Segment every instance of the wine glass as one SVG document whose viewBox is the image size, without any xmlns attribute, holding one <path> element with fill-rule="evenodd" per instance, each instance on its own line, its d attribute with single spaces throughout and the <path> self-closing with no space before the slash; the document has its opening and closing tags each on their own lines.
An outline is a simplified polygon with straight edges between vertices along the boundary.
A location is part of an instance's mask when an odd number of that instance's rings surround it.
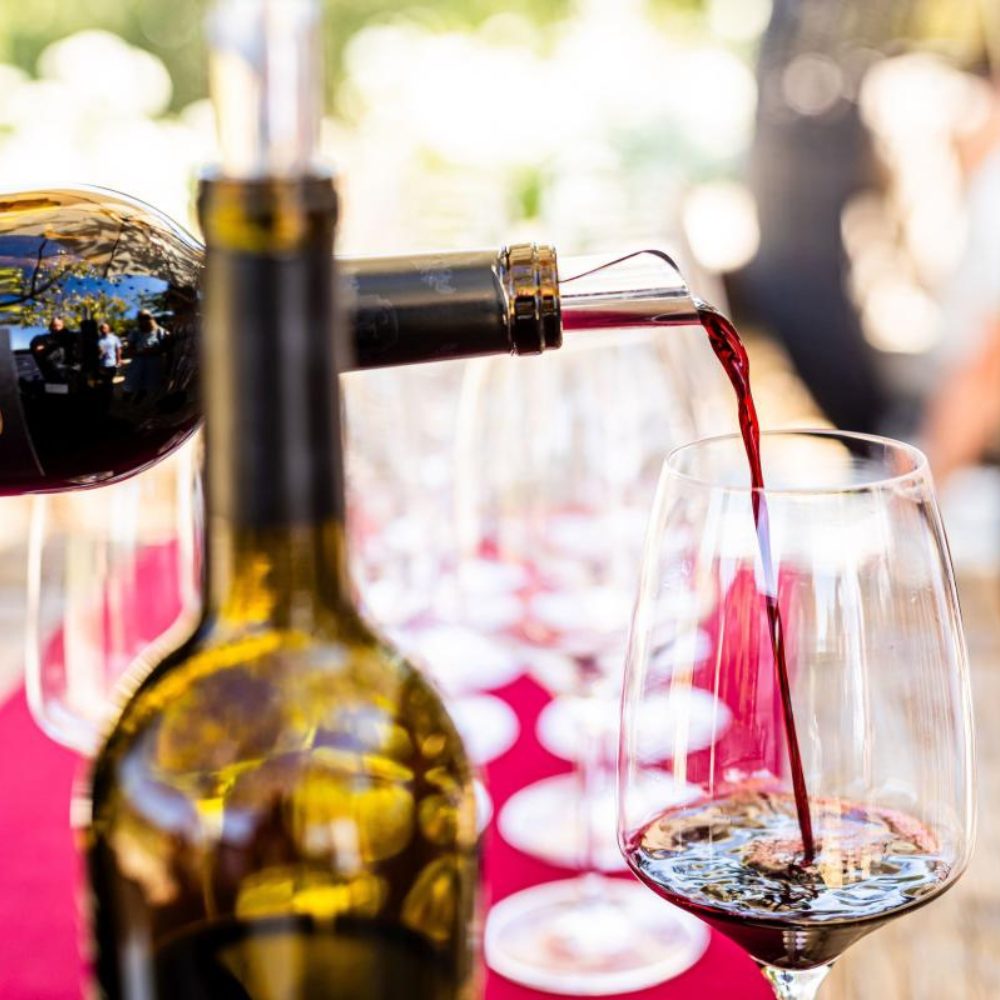
<svg viewBox="0 0 1000 1000">
<path fill-rule="evenodd" d="M 29 705 L 39 727 L 57 742 L 86 755 L 93 753 L 115 708 L 118 694 L 143 669 L 141 656 L 152 645 L 174 642 L 193 625 L 199 610 L 202 549 L 199 443 L 196 438 L 150 469 L 121 483 L 61 495 L 33 497 L 28 535 L 25 631 L 25 682 Z"/>
<path fill-rule="evenodd" d="M 764 434 L 762 444 L 773 573 L 765 574 L 753 518 L 746 458 L 739 436 L 715 437 L 677 449 L 665 462 L 650 523 L 627 660 L 619 760 L 619 843 L 631 869 L 656 894 L 705 920 L 749 951 L 780 999 L 813 998 L 832 962 L 859 937 L 937 897 L 960 877 L 970 856 L 974 826 L 972 719 L 966 652 L 952 567 L 926 461 L 915 448 L 885 439 L 824 430 Z M 671 759 L 655 763 L 643 758 L 638 742 L 641 706 L 653 698 L 677 699 L 677 711 L 698 688 L 713 698 L 730 725 L 708 749 L 688 743 L 684 725 L 674 725 Z M 766 605 L 772 597 L 778 603 L 795 725 L 815 853 L 796 810 L 790 754 Z M 683 647 L 696 629 L 713 635 L 713 655 L 659 670 L 656 653 L 665 641 Z M 650 773 L 667 783 L 699 790 L 697 799 L 683 803 L 649 801 Z M 684 597 L 707 586 L 716 592 L 715 609 L 706 621 Z"/>
<path fill-rule="evenodd" d="M 476 609 L 492 600 L 478 585 L 494 576 L 499 589 L 509 574 L 518 608 L 515 619 L 496 628 L 520 654 L 534 678 L 559 699 L 546 712 L 547 726 L 577 765 L 577 774 L 560 774 L 520 790 L 505 803 L 498 816 L 499 833 L 514 847 L 582 874 L 523 890 L 494 905 L 485 929 L 486 961 L 501 975 L 527 986 L 575 996 L 606 994 L 644 988 L 677 975 L 700 957 L 708 936 L 684 914 L 658 912 L 636 885 L 601 874 L 622 866 L 616 847 L 612 759 L 628 617 L 634 597 L 646 517 L 666 447 L 694 436 L 692 419 L 663 356 L 663 342 L 673 331 L 630 330 L 626 335 L 590 332 L 557 352 L 518 365 L 500 357 L 470 364 L 460 406 L 457 517 L 468 562 L 458 577 L 466 604 Z M 468 585 L 466 567 L 471 565 L 476 585 Z"/>
</svg>

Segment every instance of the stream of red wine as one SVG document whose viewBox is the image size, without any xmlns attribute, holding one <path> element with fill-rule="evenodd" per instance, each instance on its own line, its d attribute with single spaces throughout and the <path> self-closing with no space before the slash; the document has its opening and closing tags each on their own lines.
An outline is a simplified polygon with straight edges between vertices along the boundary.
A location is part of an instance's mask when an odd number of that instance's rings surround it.
<svg viewBox="0 0 1000 1000">
<path fill-rule="evenodd" d="M 766 610 L 771 644 L 780 694 L 797 819 L 802 839 L 804 858 L 806 865 L 814 859 L 816 851 L 807 790 L 794 718 L 777 584 L 772 558 L 768 512 L 760 452 L 760 426 L 751 389 L 748 354 L 737 330 L 729 320 L 711 306 L 699 303 L 698 316 L 716 356 L 735 392 L 741 433 L 749 465 L 752 491 L 752 506 L 763 572 Z M 677 322 L 653 317 L 643 312 L 620 307 L 616 309 L 594 308 L 564 314 L 564 329 L 591 329 L 654 325 L 660 322 Z"/>
<path fill-rule="evenodd" d="M 709 306 L 700 306 L 699 315 L 713 350 L 736 393 L 740 428 L 750 470 L 753 511 L 763 572 L 766 609 L 771 643 L 780 693 L 797 818 L 802 838 L 805 863 L 811 862 L 816 853 L 807 790 L 796 729 L 786 660 L 782 620 L 778 602 L 778 583 L 774 571 L 771 550 L 769 520 L 760 452 L 760 427 L 750 383 L 749 359 L 744 345 L 736 329 L 727 318 Z"/>
</svg>

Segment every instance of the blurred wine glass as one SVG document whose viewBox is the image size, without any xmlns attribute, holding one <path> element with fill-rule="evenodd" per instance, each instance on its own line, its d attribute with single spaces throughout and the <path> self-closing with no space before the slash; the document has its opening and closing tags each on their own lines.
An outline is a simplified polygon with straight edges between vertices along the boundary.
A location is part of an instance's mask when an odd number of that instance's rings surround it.
<svg viewBox="0 0 1000 1000">
<path fill-rule="evenodd" d="M 146 472 L 119 484 L 82 491 L 33 498 L 29 533 L 25 651 L 26 689 L 31 710 L 40 727 L 55 741 L 86 755 L 94 752 L 103 731 L 131 677 L 139 680 L 145 653 L 153 643 L 167 642 L 192 625 L 200 606 L 202 501 L 200 495 L 199 444 L 195 439 Z"/>
<path fill-rule="evenodd" d="M 201 518 L 199 450 L 192 444 L 141 475 L 120 484 L 72 493 L 33 498 L 28 549 L 26 684 L 32 709 L 41 727 L 57 741 L 84 753 L 92 752 L 115 703 L 115 692 L 125 674 L 139 675 L 143 650 L 191 623 L 200 606 Z M 445 364 L 347 375 L 349 493 L 353 567 L 367 609 L 404 650 L 425 662 L 450 697 L 451 708 L 477 760 L 483 764 L 508 748 L 517 736 L 516 716 L 506 704 L 483 693 L 510 681 L 521 669 L 515 656 L 454 621 L 456 549 L 451 515 L 454 414 L 461 366 Z"/>
<path fill-rule="evenodd" d="M 689 910 L 747 949 L 783 1000 L 812 999 L 834 959 L 861 936 L 935 898 L 962 874 L 971 853 L 974 819 L 971 708 L 966 652 L 952 568 L 926 461 L 916 449 L 885 439 L 833 432 L 805 431 L 762 435 L 772 572 L 763 574 L 743 444 L 738 436 L 722 436 L 680 448 L 666 461 L 651 518 L 629 647 L 619 762 L 619 841 L 630 866 L 658 897 Z M 793 793 L 788 743 L 765 598 L 777 602 L 816 849 L 810 857 Z M 642 751 L 644 713 L 652 702 L 674 711 L 672 754 L 652 762 Z M 716 731 L 709 751 L 684 722 L 695 691 L 715 705 Z M 704 660 L 692 636 L 701 630 L 712 634 L 713 654 Z M 708 617 L 692 595 L 707 590 L 716 596 Z M 658 661 L 665 643 L 676 650 L 669 670 Z"/>
<path fill-rule="evenodd" d="M 522 671 L 517 657 L 503 645 L 491 640 L 463 619 L 457 595 L 458 546 L 453 508 L 456 415 L 464 368 L 458 361 L 358 372 L 343 376 L 347 417 L 348 518 L 353 570 L 363 606 L 384 633 L 427 670 L 441 689 L 473 760 L 483 766 L 511 747 L 519 732 L 517 717 L 506 702 L 488 693 L 509 683 Z"/>
<path fill-rule="evenodd" d="M 0 503 L 0 586 L 0 700 L 5 700 L 9 693 L 23 682 L 24 652 L 23 630 L 26 611 L 26 557 L 32 501 L 30 497 L 4 497 Z"/>
<path fill-rule="evenodd" d="M 548 713 L 549 727 L 577 761 L 577 774 L 547 779 L 514 795 L 499 813 L 500 834 L 517 848 L 583 872 L 579 877 L 526 889 L 496 904 L 487 919 L 486 959 L 496 971 L 525 985 L 570 995 L 599 995 L 642 988 L 676 975 L 699 957 L 707 940 L 703 930 L 680 914 L 654 913 L 635 884 L 601 876 L 600 870 L 621 865 L 614 846 L 614 804 L 609 769 L 629 612 L 633 599 L 647 513 L 662 459 L 672 445 L 694 437 L 694 419 L 665 356 L 665 333 L 591 331 L 554 353 L 530 360 L 488 359 L 469 365 L 458 419 L 459 441 L 457 517 L 465 560 L 459 577 L 462 600 L 472 615 L 497 602 L 505 612 L 497 616 L 492 629 L 518 651 L 534 677 L 561 700 Z"/>
</svg>

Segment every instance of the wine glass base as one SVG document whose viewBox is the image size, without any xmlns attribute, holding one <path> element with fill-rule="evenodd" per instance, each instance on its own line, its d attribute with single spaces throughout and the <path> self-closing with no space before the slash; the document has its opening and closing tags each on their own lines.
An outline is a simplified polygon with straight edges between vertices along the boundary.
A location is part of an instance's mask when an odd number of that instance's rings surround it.
<svg viewBox="0 0 1000 1000">
<path fill-rule="evenodd" d="M 455 697 L 502 687 L 517 679 L 524 672 L 524 666 L 517 654 L 500 641 L 461 625 L 439 623 L 404 629 L 399 642 L 400 647 L 425 667 L 428 673 L 446 694 Z"/>
<path fill-rule="evenodd" d="M 534 886 L 496 903 L 487 917 L 484 942 L 487 965 L 495 972 L 526 987 L 569 996 L 602 996 L 645 989 L 673 978 L 695 965 L 705 951 L 709 938 L 708 929 L 698 920 L 662 900 L 635 882 L 592 875 Z"/>
<path fill-rule="evenodd" d="M 518 738 L 520 728 L 516 714 L 504 700 L 491 695 L 470 695 L 451 699 L 447 703 L 448 711 L 460 734 L 470 759 L 478 766 L 484 766 L 507 752 Z"/>
<path fill-rule="evenodd" d="M 505 841 L 516 849 L 554 865 L 579 869 L 585 866 L 585 830 L 583 817 L 587 814 L 581 799 L 579 780 L 574 774 L 565 774 L 539 781 L 514 794 L 504 805 L 498 816 L 498 829 Z M 614 785 L 610 782 L 588 807 L 594 824 L 593 867 L 602 872 L 624 871 L 626 867 L 617 843 L 616 799 Z M 695 786 L 682 784 L 660 773 L 651 773 L 643 782 L 643 791 L 649 798 L 651 811 L 693 800 L 701 793 Z"/>
</svg>

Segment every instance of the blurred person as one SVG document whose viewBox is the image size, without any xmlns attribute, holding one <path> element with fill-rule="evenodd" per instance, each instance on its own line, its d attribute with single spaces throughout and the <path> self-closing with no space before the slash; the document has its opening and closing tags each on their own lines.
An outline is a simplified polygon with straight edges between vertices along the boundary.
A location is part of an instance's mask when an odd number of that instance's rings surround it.
<svg viewBox="0 0 1000 1000">
<path fill-rule="evenodd" d="M 759 90 L 756 131 L 751 152 L 750 184 L 758 206 L 761 245 L 755 258 L 742 273 L 733 276 L 734 307 L 746 306 L 749 316 L 777 338 L 826 416 L 837 426 L 858 431 L 878 431 L 887 415 L 887 396 L 846 286 L 847 259 L 841 236 L 841 215 L 846 202 L 858 191 L 875 185 L 877 177 L 872 147 L 855 99 L 861 68 L 850 63 L 849 53 L 867 51 L 887 28 L 891 8 L 908 6 L 899 2 L 869 6 L 861 0 L 774 0 L 771 19 L 761 44 L 757 73 Z"/>
<path fill-rule="evenodd" d="M 46 382 L 52 384 L 69 383 L 77 361 L 77 336 L 66 327 L 64 318 L 60 315 L 56 315 L 50 320 L 47 333 L 34 337 L 31 341 L 29 347 L 33 357 Z"/>
<path fill-rule="evenodd" d="M 122 359 L 122 341 L 113 331 L 108 322 L 102 322 L 99 326 L 99 337 L 97 341 L 97 356 L 98 374 L 103 381 L 111 383 L 118 373 Z"/>
<path fill-rule="evenodd" d="M 966 198 L 968 229 L 963 256 L 941 300 L 942 321 L 948 326 L 943 330 L 939 380 L 927 400 L 920 439 L 939 485 L 961 468 L 983 461 L 1000 436 L 1000 85 L 994 91 L 991 113 L 981 128 L 961 138 L 957 145 L 958 158 L 968 179 Z"/>
<path fill-rule="evenodd" d="M 166 343 L 169 332 L 160 325 L 149 310 L 141 309 L 136 315 L 136 326 L 129 335 L 128 340 L 131 361 L 126 374 L 125 391 L 138 397 L 157 392 L 162 388 L 163 380 Z"/>
<path fill-rule="evenodd" d="M 99 354 L 98 342 L 100 337 L 99 323 L 96 319 L 88 317 L 80 320 L 79 339 L 81 370 L 92 381 L 100 377 Z"/>
<path fill-rule="evenodd" d="M 981 462 L 996 442 L 1000 426 L 1000 312 L 998 312 L 984 332 L 981 342 L 969 356 L 950 370 L 929 400 L 922 430 L 922 442 L 936 480 L 940 486 L 958 469 Z"/>
</svg>

